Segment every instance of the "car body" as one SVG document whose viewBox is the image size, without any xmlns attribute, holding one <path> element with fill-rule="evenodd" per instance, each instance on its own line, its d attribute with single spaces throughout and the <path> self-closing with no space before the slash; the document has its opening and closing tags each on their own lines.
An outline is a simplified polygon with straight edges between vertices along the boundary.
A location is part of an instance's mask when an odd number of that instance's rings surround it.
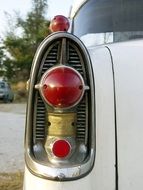
<svg viewBox="0 0 143 190">
<path fill-rule="evenodd" d="M 1 100 L 6 103 L 8 102 L 12 102 L 14 98 L 14 94 L 9 84 L 5 81 L 1 80 L 0 83 L 0 100 Z"/>
<path fill-rule="evenodd" d="M 142 139 L 143 129 L 142 127 L 143 119 L 142 115 L 143 111 L 143 58 L 142 54 L 143 50 L 143 30 L 142 19 L 143 15 L 142 10 L 143 1 L 117 0 L 116 2 L 112 1 L 79 0 L 81 1 L 76 1 L 71 12 L 72 24 L 71 30 L 72 34 L 64 32 L 58 32 L 46 38 L 37 51 L 33 64 L 31 75 L 30 94 L 28 105 L 25 146 L 26 154 L 26 161 L 24 183 L 24 190 L 29 190 L 42 188 L 44 190 L 48 189 L 55 190 L 70 190 L 74 189 L 93 190 L 131 190 L 142 189 L 143 185 L 142 176 L 143 178 L 143 166 L 142 162 L 143 158 L 143 137 Z M 66 64 L 68 59 L 68 66 L 75 68 L 80 72 L 79 61 L 75 55 L 79 53 L 79 57 L 83 72 L 82 76 L 85 82 L 86 106 L 85 113 L 79 115 L 78 105 L 80 107 L 81 102 L 76 105 L 77 107 L 66 109 L 53 109 L 46 105 L 46 109 L 50 116 L 46 116 L 49 122 L 48 129 L 45 133 L 47 138 L 42 137 L 44 140 L 35 143 L 33 133 L 35 118 L 38 118 L 40 113 L 34 112 L 32 121 L 31 116 L 34 109 L 37 110 L 36 105 L 31 103 L 38 88 L 42 97 L 41 89 L 43 85 L 43 80 L 51 71 L 50 66 L 44 70 L 44 64 L 47 63 L 51 64 L 54 59 L 50 57 L 55 55 L 55 48 L 50 55 L 51 44 L 57 42 L 57 39 L 61 39 L 61 55 L 60 60 Z M 49 150 L 55 145 L 50 141 L 51 137 L 49 131 L 52 121 L 55 125 L 56 119 L 49 119 L 52 113 L 54 117 L 58 110 L 62 119 L 62 113 L 73 112 L 77 113 L 80 122 L 76 124 L 77 128 L 76 140 L 78 139 L 80 149 L 76 148 L 74 160 L 70 160 L 70 157 L 65 160 L 55 159 L 54 155 L 50 156 Z M 87 120 L 81 120 L 84 118 L 88 120 L 85 130 L 82 128 L 80 133 L 80 126 Z M 85 134 L 87 141 L 81 143 L 79 136 Z M 46 160 L 43 145 L 46 142 L 45 150 L 48 147 L 47 153 L 49 160 Z M 80 160 L 80 154 L 77 153 L 82 150 L 84 160 Z M 39 68 L 44 72 L 42 80 L 39 73 Z M 55 65 L 51 67 L 57 68 L 58 63 L 56 59 Z M 58 119 L 57 131 L 59 126 L 62 127 Z M 39 128 L 36 133 L 42 135 Z M 54 138 L 58 134 L 54 132 Z M 62 138 L 60 133 L 58 138 Z M 65 134 L 62 137 L 66 139 Z M 79 161 L 75 157 L 79 157 Z"/>
</svg>

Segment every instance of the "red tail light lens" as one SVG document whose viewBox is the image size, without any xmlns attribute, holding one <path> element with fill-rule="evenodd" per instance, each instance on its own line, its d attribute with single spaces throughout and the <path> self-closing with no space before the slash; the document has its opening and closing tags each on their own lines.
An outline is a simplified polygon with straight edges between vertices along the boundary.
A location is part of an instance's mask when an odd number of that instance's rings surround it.
<svg viewBox="0 0 143 190">
<path fill-rule="evenodd" d="M 50 25 L 50 29 L 52 32 L 63 31 L 68 31 L 70 24 L 68 18 L 64 17 L 66 16 L 60 15 L 56 15 L 58 16 L 55 16 L 53 20 L 52 20 Z"/>
<path fill-rule="evenodd" d="M 69 143 L 65 140 L 58 140 L 54 142 L 53 146 L 52 151 L 55 156 L 59 158 L 64 158 L 68 156 L 71 150 L 71 147 Z"/>
<path fill-rule="evenodd" d="M 77 71 L 70 67 L 64 66 L 58 66 L 47 71 L 43 76 L 41 80 L 41 92 L 43 97 L 48 104 L 55 107 L 64 108 L 68 108 L 73 106 L 78 103 L 81 99 L 84 93 L 84 82 L 81 76 Z"/>
</svg>

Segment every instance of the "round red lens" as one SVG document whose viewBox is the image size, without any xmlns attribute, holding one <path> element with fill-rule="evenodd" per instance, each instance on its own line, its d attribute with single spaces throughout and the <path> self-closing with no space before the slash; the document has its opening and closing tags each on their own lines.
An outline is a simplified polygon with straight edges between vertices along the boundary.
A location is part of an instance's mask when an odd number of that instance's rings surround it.
<svg viewBox="0 0 143 190">
<path fill-rule="evenodd" d="M 53 144 L 52 151 L 53 153 L 56 157 L 63 158 L 69 155 L 71 148 L 69 143 L 65 140 L 58 140 Z"/>
<path fill-rule="evenodd" d="M 42 78 L 42 82 L 41 80 L 42 86 L 42 95 L 43 95 L 46 102 L 52 106 L 62 108 L 67 108 L 73 106 L 78 102 L 79 102 L 83 95 L 84 89 L 84 83 L 81 76 L 80 75 L 77 71 L 69 67 L 64 66 L 60 66 L 58 67 L 54 67 L 56 68 L 49 70 Z"/>
<path fill-rule="evenodd" d="M 64 17 L 66 16 L 60 15 L 56 15 L 58 16 L 55 16 L 53 20 L 52 20 L 50 25 L 50 29 L 52 32 L 61 31 L 67 31 L 69 28 L 70 24 L 68 18 Z"/>
</svg>

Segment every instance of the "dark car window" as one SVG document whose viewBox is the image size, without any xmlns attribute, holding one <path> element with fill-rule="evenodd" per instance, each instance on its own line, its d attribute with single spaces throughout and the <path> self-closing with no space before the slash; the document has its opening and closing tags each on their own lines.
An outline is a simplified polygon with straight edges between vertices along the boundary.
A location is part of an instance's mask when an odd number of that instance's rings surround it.
<svg viewBox="0 0 143 190">
<path fill-rule="evenodd" d="M 112 35 L 112 39 L 117 42 L 139 38 L 143 38 L 143 0 L 89 0 L 77 13 L 74 19 L 74 25 L 73 30 L 74 34 L 80 37 L 87 34 L 91 33 L 98 34 L 108 34 Z"/>
<path fill-rule="evenodd" d="M 0 83 L 0 88 L 3 88 L 1 89 L 5 88 L 5 83 L 1 82 Z"/>
</svg>

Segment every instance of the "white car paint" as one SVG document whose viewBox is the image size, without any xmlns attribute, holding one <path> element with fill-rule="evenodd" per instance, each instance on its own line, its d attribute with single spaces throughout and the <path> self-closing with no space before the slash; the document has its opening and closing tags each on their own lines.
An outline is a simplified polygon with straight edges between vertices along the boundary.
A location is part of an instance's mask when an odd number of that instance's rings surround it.
<svg viewBox="0 0 143 190">
<path fill-rule="evenodd" d="M 127 42 L 114 44 L 108 46 L 111 52 L 113 60 L 115 77 L 116 104 L 117 121 L 118 155 L 118 164 L 119 186 L 119 190 L 135 190 L 143 188 L 143 154 L 143 40 L 138 40 L 134 41 Z"/>
<path fill-rule="evenodd" d="M 75 0 L 74 1 L 71 11 L 70 16 L 70 18 L 73 18 L 75 15 L 77 11 L 82 5 L 88 1 L 89 0 L 77 0 L 79 1 Z"/>
<path fill-rule="evenodd" d="M 62 182 L 52 181 L 38 177 L 34 176 L 27 168 L 25 169 L 24 186 L 24 190 L 40 190 L 38 189 L 46 190 L 48 189 L 53 190 L 71 190 L 75 189 L 76 190 L 82 188 L 82 190 L 115 190 L 116 183 L 115 174 L 115 120 L 114 99 L 114 95 L 113 76 L 111 59 L 110 54 L 108 49 L 104 47 L 98 48 L 90 48 L 89 51 L 93 65 L 94 77 L 95 83 L 96 105 L 96 111 L 95 115 L 96 125 L 96 155 L 94 167 L 92 171 L 86 176 L 80 179 L 73 181 Z"/>
</svg>

